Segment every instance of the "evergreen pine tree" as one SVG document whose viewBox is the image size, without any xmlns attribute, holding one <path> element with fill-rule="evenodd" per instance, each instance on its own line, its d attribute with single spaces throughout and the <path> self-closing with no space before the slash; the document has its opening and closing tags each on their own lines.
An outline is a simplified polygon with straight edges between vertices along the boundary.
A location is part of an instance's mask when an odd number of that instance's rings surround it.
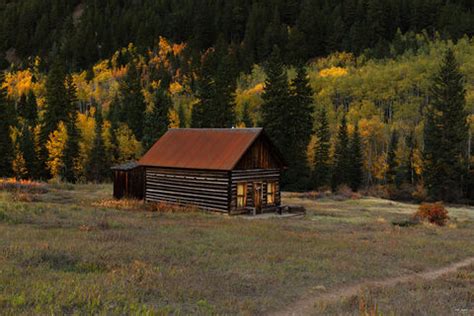
<svg viewBox="0 0 474 316">
<path fill-rule="evenodd" d="M 69 104 L 67 94 L 65 83 L 65 75 L 62 63 L 58 59 L 52 66 L 46 82 L 46 95 L 45 110 L 41 124 L 41 129 L 39 137 L 40 150 L 39 151 L 39 161 L 40 165 L 39 170 L 42 170 L 41 177 L 49 177 L 48 171 L 45 165 L 48 158 L 48 153 L 46 147 L 46 143 L 48 142 L 50 134 L 57 129 L 59 122 L 63 121 L 63 122 L 67 121 L 68 117 Z"/>
<path fill-rule="evenodd" d="M 287 108 L 290 98 L 290 91 L 287 74 L 281 61 L 279 49 L 275 47 L 270 58 L 267 63 L 265 70 L 267 77 L 265 81 L 265 89 L 262 96 L 263 100 L 263 103 L 261 107 L 261 126 L 264 127 L 267 133 L 277 147 L 284 155 L 285 151 L 286 139 L 284 131 L 287 126 L 290 122 L 285 119 L 287 114 Z"/>
<path fill-rule="evenodd" d="M 253 122 L 250 116 L 249 102 L 245 102 L 243 106 L 242 114 L 241 119 L 241 123 L 242 123 L 246 126 L 244 127 L 250 128 L 254 126 Z"/>
<path fill-rule="evenodd" d="M 76 107 L 77 97 L 77 90 L 75 85 L 70 74 L 67 78 L 66 83 L 68 102 L 69 116 L 66 124 L 67 136 L 64 152 L 64 159 L 63 157 L 64 168 L 62 177 L 68 182 L 75 183 L 78 179 L 77 169 L 79 153 L 80 151 L 79 147 L 80 133 L 76 125 L 77 117 L 77 111 Z"/>
<path fill-rule="evenodd" d="M 431 88 L 431 103 L 426 114 L 424 137 L 424 179 L 430 198 L 438 200 L 453 201 L 461 197 L 463 184 L 467 171 L 467 161 L 466 152 L 468 136 L 467 115 L 465 108 L 466 101 L 463 75 L 459 72 L 459 66 L 451 49 L 449 49 L 445 55 L 439 71 L 433 80 L 433 84 Z"/>
<path fill-rule="evenodd" d="M 185 128 L 187 126 L 185 110 L 184 105 L 180 104 L 178 107 L 178 112 L 179 124 L 179 128 Z"/>
<path fill-rule="evenodd" d="M 297 67 L 297 75 L 291 84 L 291 94 L 284 118 L 288 125 L 284 128 L 285 138 L 285 151 L 289 167 L 288 171 L 284 174 L 282 183 L 287 184 L 287 188 L 298 190 L 306 190 L 309 185 L 310 176 L 309 167 L 307 159 L 307 148 L 311 139 L 313 127 L 313 120 L 312 116 L 313 110 L 313 93 L 304 66 Z"/>
<path fill-rule="evenodd" d="M 103 137 L 103 122 L 101 109 L 97 107 L 95 115 L 95 135 L 93 145 L 87 166 L 87 180 L 94 182 L 103 182 L 109 178 L 109 164 L 107 160 L 106 152 Z"/>
<path fill-rule="evenodd" d="M 0 72 L 0 154 L 0 177 L 4 177 L 11 176 L 12 172 L 13 147 L 12 140 L 10 136 L 10 127 L 12 119 L 12 111 L 10 102 L 8 102 L 6 95 L 6 90 L 3 86 L 4 78 L 4 74 Z"/>
<path fill-rule="evenodd" d="M 30 126 L 35 126 L 38 118 L 36 97 L 34 93 L 31 89 L 27 94 L 23 94 L 20 98 L 18 105 L 18 116 L 23 118 L 27 121 Z"/>
<path fill-rule="evenodd" d="M 146 114 L 144 133 L 143 141 L 144 149 L 147 150 L 167 131 L 169 124 L 169 120 L 168 113 L 171 106 L 171 100 L 165 91 L 159 89 L 155 92 L 154 99 L 154 105 L 152 111 Z"/>
<path fill-rule="evenodd" d="M 330 132 L 326 109 L 323 107 L 320 112 L 318 116 L 316 132 L 317 142 L 315 150 L 314 159 L 313 182 L 315 188 L 318 189 L 325 186 L 330 185 L 331 175 L 330 148 Z"/>
<path fill-rule="evenodd" d="M 351 139 L 350 146 L 350 162 L 349 160 L 350 172 L 349 174 L 350 178 L 350 185 L 351 189 L 355 192 L 359 189 L 362 183 L 363 179 L 363 161 L 362 146 L 361 141 L 358 124 L 356 123 L 354 132 Z"/>
<path fill-rule="evenodd" d="M 341 121 L 339 128 L 334 156 L 332 177 L 332 181 L 331 186 L 333 191 L 336 191 L 339 186 L 343 184 L 349 184 L 350 167 L 351 165 L 350 156 L 349 139 L 347 126 L 346 115 L 344 114 Z"/>
<path fill-rule="evenodd" d="M 111 103 L 108 114 L 108 119 L 110 122 L 109 132 L 110 134 L 110 141 L 111 143 L 108 154 L 108 159 L 111 163 L 118 163 L 120 154 L 119 151 L 119 145 L 117 137 L 117 129 L 119 128 L 120 106 L 120 101 L 116 95 Z"/>
<path fill-rule="evenodd" d="M 34 140 L 31 128 L 24 120 L 21 129 L 21 134 L 19 142 L 19 149 L 21 152 L 25 161 L 25 167 L 27 171 L 26 175 L 28 179 L 33 179 L 38 176 L 37 163 Z"/>
<path fill-rule="evenodd" d="M 387 166 L 386 179 L 387 183 L 391 184 L 395 184 L 395 182 L 397 175 L 399 166 L 396 157 L 396 152 L 398 148 L 398 135 L 396 130 L 392 130 L 391 138 L 387 155 Z"/>
<path fill-rule="evenodd" d="M 140 73 L 135 62 L 131 62 L 126 75 L 120 86 L 120 92 L 122 105 L 121 106 L 121 121 L 126 122 L 136 136 L 138 140 L 141 140 L 143 136 L 144 119 L 145 115 L 146 105 L 142 91 Z"/>
</svg>

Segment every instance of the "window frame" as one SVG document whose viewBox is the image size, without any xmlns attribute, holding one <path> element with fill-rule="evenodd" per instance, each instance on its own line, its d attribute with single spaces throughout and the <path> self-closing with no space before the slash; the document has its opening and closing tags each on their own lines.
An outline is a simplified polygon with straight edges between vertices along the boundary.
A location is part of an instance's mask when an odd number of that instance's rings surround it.
<svg viewBox="0 0 474 316">
<path fill-rule="evenodd" d="M 239 182 L 241 183 L 237 183 L 236 201 L 237 205 L 237 209 L 242 209 L 247 207 L 247 198 L 248 184 L 245 182 Z M 243 195 L 239 195 L 239 186 L 243 186 Z M 242 205 L 239 204 L 239 200 L 242 199 Z"/>
<path fill-rule="evenodd" d="M 267 205 L 275 205 L 276 203 L 276 182 L 272 181 L 268 181 L 266 185 L 266 201 Z M 269 201 L 269 197 L 271 197 L 271 202 Z M 273 190 L 269 191 L 269 189 L 270 188 Z"/>
</svg>

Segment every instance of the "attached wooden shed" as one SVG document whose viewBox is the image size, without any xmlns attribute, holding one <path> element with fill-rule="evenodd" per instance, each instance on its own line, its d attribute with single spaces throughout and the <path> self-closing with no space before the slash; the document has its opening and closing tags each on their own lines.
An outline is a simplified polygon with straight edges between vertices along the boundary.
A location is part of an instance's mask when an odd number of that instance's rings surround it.
<svg viewBox="0 0 474 316">
<path fill-rule="evenodd" d="M 135 162 L 129 162 L 124 164 L 118 165 L 111 168 L 113 172 L 114 178 L 114 189 L 113 194 L 115 199 L 129 198 L 142 200 L 144 196 L 144 169 Z"/>
<path fill-rule="evenodd" d="M 281 206 L 280 187 L 281 171 L 287 167 L 282 156 L 261 128 L 251 128 L 249 129 L 170 129 L 143 157 L 138 164 L 143 167 L 145 176 L 145 192 L 144 197 L 147 202 L 163 202 L 196 206 L 202 209 L 231 213 L 245 213 L 251 211 L 259 213 L 266 211 L 277 210 Z"/>
</svg>

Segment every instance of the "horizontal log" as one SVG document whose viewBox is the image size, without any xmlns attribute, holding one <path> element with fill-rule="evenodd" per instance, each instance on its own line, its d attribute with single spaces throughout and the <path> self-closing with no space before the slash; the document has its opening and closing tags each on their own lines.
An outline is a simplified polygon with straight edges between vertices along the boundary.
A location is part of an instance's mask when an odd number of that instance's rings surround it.
<svg viewBox="0 0 474 316">
<path fill-rule="evenodd" d="M 177 183 L 190 185 L 201 186 L 220 188 L 225 186 L 226 187 L 228 186 L 228 182 L 206 181 L 202 181 L 186 179 L 175 179 L 160 177 L 152 176 L 154 177 L 147 177 L 146 180 L 148 182 L 153 182 L 151 181 L 158 182 Z"/>
<path fill-rule="evenodd" d="M 176 182 L 172 183 L 164 182 L 162 181 L 158 182 L 152 181 L 150 181 L 146 184 L 150 187 L 157 187 L 170 188 L 189 191 L 190 190 L 194 191 L 209 192 L 217 193 L 228 194 L 228 190 L 227 187 L 222 187 L 219 189 L 193 185 L 194 186 L 188 185 L 190 184 Z"/>
<path fill-rule="evenodd" d="M 177 198 L 165 195 L 154 194 L 152 195 L 148 195 L 147 197 L 147 201 L 156 202 L 173 202 L 181 204 L 179 205 L 192 206 L 203 206 L 216 208 L 226 210 L 228 206 L 227 203 L 223 204 L 224 203 L 211 203 L 211 202 L 192 199 L 188 199 L 184 198 L 178 199 Z"/>
<path fill-rule="evenodd" d="M 158 179 L 173 179 L 187 181 L 191 181 L 203 183 L 228 183 L 228 179 L 227 178 L 223 179 L 219 178 L 209 178 L 197 177 L 185 176 L 171 175 L 157 174 L 147 173 L 146 178 L 149 179 L 157 178 Z"/>
<path fill-rule="evenodd" d="M 228 201 L 228 197 L 227 195 L 223 196 L 217 196 L 207 195 L 188 193 L 183 192 L 173 191 L 162 189 L 158 189 L 147 187 L 146 192 L 149 193 L 159 193 L 164 194 L 178 198 L 183 197 L 200 198 L 204 198 L 207 200 L 215 200 Z"/>
</svg>

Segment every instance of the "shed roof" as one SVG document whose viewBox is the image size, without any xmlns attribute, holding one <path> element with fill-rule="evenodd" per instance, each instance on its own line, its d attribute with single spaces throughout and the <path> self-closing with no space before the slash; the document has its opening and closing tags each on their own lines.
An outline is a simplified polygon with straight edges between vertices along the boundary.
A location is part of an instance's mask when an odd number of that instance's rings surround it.
<svg viewBox="0 0 474 316">
<path fill-rule="evenodd" d="M 135 161 L 129 161 L 131 162 L 122 163 L 124 164 L 116 165 L 111 167 L 111 170 L 121 171 L 125 171 L 132 170 L 138 167 L 140 165 Z"/>
<path fill-rule="evenodd" d="M 155 143 L 151 149 L 145 154 L 138 163 L 143 166 L 149 166 L 194 169 L 221 170 L 232 170 L 254 142 L 263 132 L 262 128 L 213 129 L 188 129 L 171 129 Z"/>
</svg>

